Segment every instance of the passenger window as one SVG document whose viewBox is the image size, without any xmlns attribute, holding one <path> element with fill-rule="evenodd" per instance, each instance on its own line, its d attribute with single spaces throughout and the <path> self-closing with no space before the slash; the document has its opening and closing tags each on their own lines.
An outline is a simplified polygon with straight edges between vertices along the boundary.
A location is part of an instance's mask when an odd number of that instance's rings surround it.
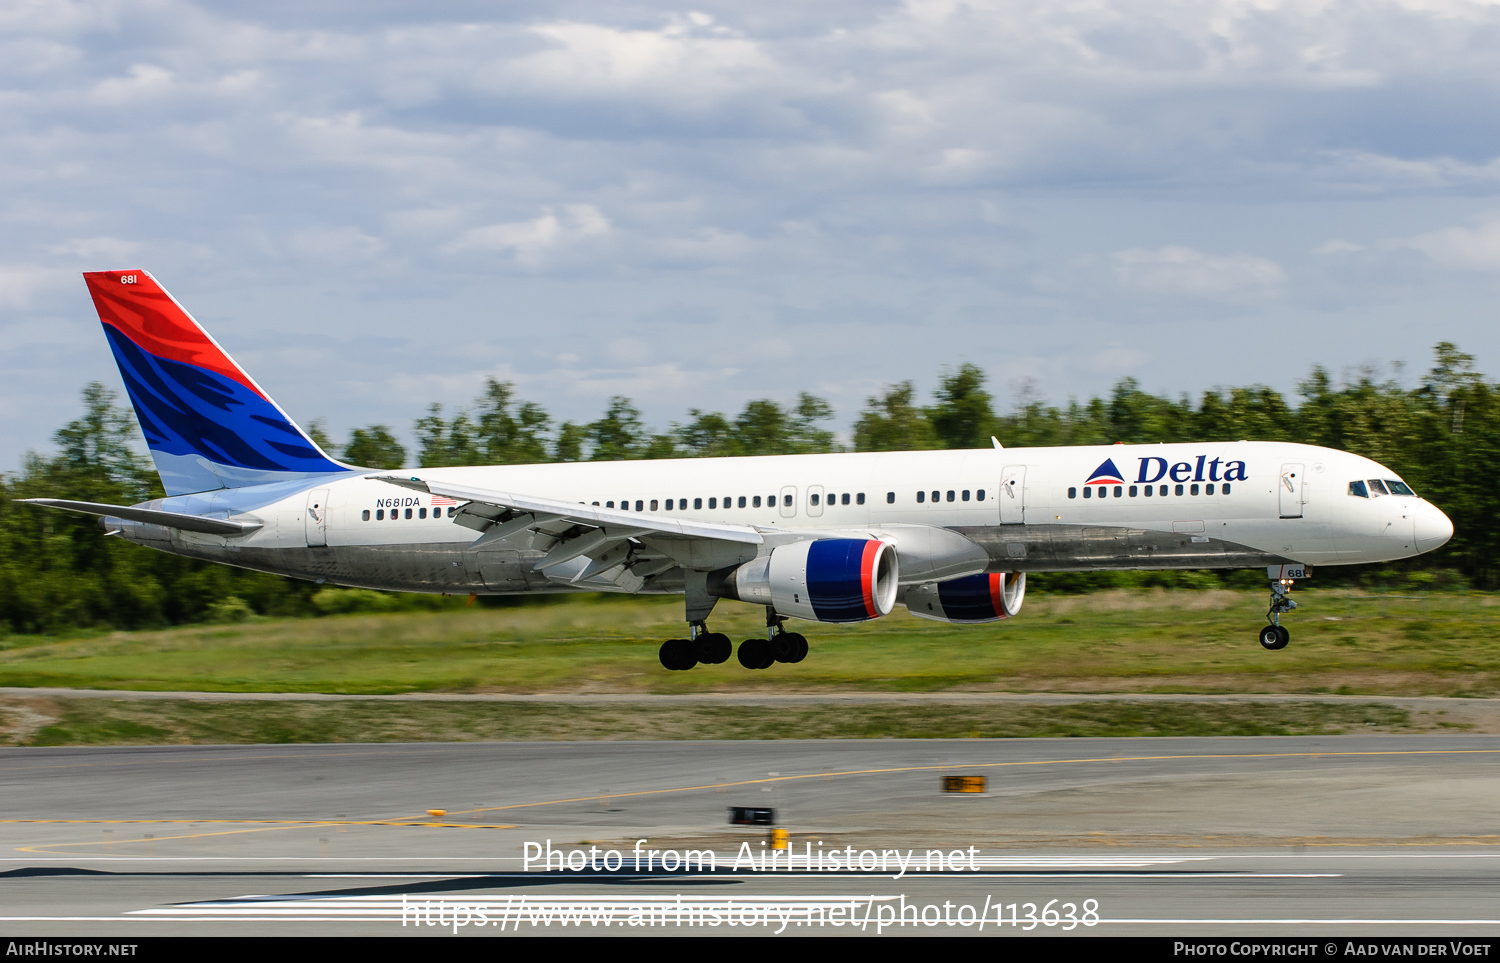
<svg viewBox="0 0 1500 963">
<path fill-rule="evenodd" d="M 1168 494 L 1168 485 L 1161 485 L 1158 489 L 1158 495 L 1165 498 Z"/>
<path fill-rule="evenodd" d="M 370 520 L 370 510 L 362 510 L 362 520 L 366 521 Z"/>
<path fill-rule="evenodd" d="M 1231 490 L 1231 485 L 1227 482 L 1222 485 L 1221 493 L 1224 495 L 1230 494 Z"/>
<path fill-rule="evenodd" d="M 783 498 L 784 507 L 791 507 L 793 503 L 793 496 L 787 493 Z"/>
<path fill-rule="evenodd" d="M 1377 479 L 1369 479 L 1368 484 L 1372 496 L 1385 495 L 1389 493 L 1382 482 Z"/>
<path fill-rule="evenodd" d="M 955 490 L 948 490 L 946 496 L 946 500 L 951 503 L 955 501 Z"/>
<path fill-rule="evenodd" d="M 976 501 L 985 501 L 985 490 L 976 490 Z"/>
<path fill-rule="evenodd" d="M 694 509 L 701 510 L 703 506 L 703 499 L 700 497 L 694 499 L 694 503 L 693 505 Z"/>
<path fill-rule="evenodd" d="M 385 514 L 384 510 L 381 509 L 376 511 L 376 520 L 384 520 Z"/>
<path fill-rule="evenodd" d="M 819 494 L 810 494 L 810 504 L 816 507 L 819 503 Z"/>
<path fill-rule="evenodd" d="M 961 500 L 965 502 L 970 501 L 971 495 L 970 490 L 963 490 L 961 493 Z"/>
<path fill-rule="evenodd" d="M 841 496 L 841 504 L 846 505 L 850 504 L 850 497 L 849 493 L 843 493 Z M 863 496 L 860 496 L 859 503 L 863 504 Z"/>
<path fill-rule="evenodd" d="M 761 496 L 754 496 L 752 499 L 752 507 L 756 508 L 760 508 L 762 501 Z"/>
<path fill-rule="evenodd" d="M 1145 497 L 1152 497 L 1154 494 L 1154 486 L 1148 485 L 1143 488 L 1143 493 Z"/>
<path fill-rule="evenodd" d="M 1093 489 L 1085 486 L 1083 490 L 1083 496 L 1086 500 L 1092 497 Z"/>
<path fill-rule="evenodd" d="M 1115 486 L 1113 492 L 1116 498 L 1122 497 L 1123 493 L 1123 486 Z"/>
<path fill-rule="evenodd" d="M 593 501 L 591 504 L 595 507 L 597 507 L 601 504 L 597 501 Z"/>
<path fill-rule="evenodd" d="M 708 507 L 711 509 L 717 509 L 717 497 L 710 497 L 708 501 Z"/>
<path fill-rule="evenodd" d="M 1068 499 L 1075 499 L 1077 496 L 1077 491 L 1076 487 L 1069 487 L 1067 494 Z"/>
<path fill-rule="evenodd" d="M 1097 497 L 1102 498 L 1108 497 L 1109 491 L 1106 486 L 1100 486 L 1097 490 Z"/>
<path fill-rule="evenodd" d="M 658 500 L 652 499 L 650 502 L 650 511 L 654 512 L 658 510 Z"/>
<path fill-rule="evenodd" d="M 925 491 L 918 491 L 916 497 L 916 501 L 920 504 L 925 502 L 926 495 Z"/>
<path fill-rule="evenodd" d="M 639 512 L 643 510 L 643 504 L 642 500 L 636 500 L 635 505 L 635 511 Z"/>
<path fill-rule="evenodd" d="M 405 518 L 409 520 L 414 516 L 411 508 L 406 508 L 404 514 Z"/>
<path fill-rule="evenodd" d="M 1131 485 L 1128 490 L 1129 497 L 1137 497 L 1138 491 L 1137 486 Z"/>
<path fill-rule="evenodd" d="M 664 507 L 666 511 L 672 511 L 674 504 L 674 499 L 666 499 L 665 502 Z"/>
<path fill-rule="evenodd" d="M 1199 485 L 1195 483 L 1190 486 L 1190 494 L 1194 496 L 1199 495 Z"/>
<path fill-rule="evenodd" d="M 418 508 L 418 517 L 424 520 L 427 516 L 427 508 Z"/>
<path fill-rule="evenodd" d="M 746 507 L 747 500 L 745 496 L 738 496 L 738 503 L 737 507 L 742 508 Z"/>
<path fill-rule="evenodd" d="M 1214 495 L 1215 491 L 1215 484 L 1210 483 L 1205 486 L 1205 493 L 1210 496 Z"/>
<path fill-rule="evenodd" d="M 859 506 L 865 504 L 865 493 L 858 493 L 856 496 L 856 502 Z"/>
<path fill-rule="evenodd" d="M 931 494 L 931 498 L 934 503 L 940 501 L 940 491 L 933 491 Z"/>
<path fill-rule="evenodd" d="M 1175 487 L 1175 494 L 1178 496 L 1182 496 L 1184 493 L 1184 485 L 1178 483 Z"/>
<path fill-rule="evenodd" d="M 887 492 L 887 504 L 894 504 L 895 500 L 895 492 Z"/>
</svg>

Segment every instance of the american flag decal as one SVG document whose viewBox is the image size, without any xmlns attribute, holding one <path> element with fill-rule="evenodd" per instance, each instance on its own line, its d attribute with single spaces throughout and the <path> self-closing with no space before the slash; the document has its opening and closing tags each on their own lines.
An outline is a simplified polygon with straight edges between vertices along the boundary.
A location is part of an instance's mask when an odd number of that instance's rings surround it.
<svg viewBox="0 0 1500 963">
<path fill-rule="evenodd" d="M 457 500 L 452 498 L 441 496 L 434 496 L 432 499 L 432 504 L 434 507 L 445 506 L 453 506 L 458 504 Z"/>
</svg>

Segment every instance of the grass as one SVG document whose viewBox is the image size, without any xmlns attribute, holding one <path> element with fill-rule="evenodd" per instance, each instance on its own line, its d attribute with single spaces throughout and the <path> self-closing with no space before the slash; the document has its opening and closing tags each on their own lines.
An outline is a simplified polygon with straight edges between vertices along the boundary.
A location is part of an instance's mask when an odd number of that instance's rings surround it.
<svg viewBox="0 0 1500 963">
<path fill-rule="evenodd" d="M 686 672 L 666 672 L 656 660 L 660 640 L 683 634 L 681 599 L 582 597 L 554 605 L 280 620 L 62 638 L 11 635 L 0 639 L 0 685 L 237 692 L 264 691 L 370 694 L 413 692 L 498 692 L 917 691 L 1311 693 L 1491 696 L 1500 688 L 1500 597 L 1436 593 L 1416 598 L 1300 589 L 1301 609 L 1287 620 L 1294 639 L 1285 651 L 1262 651 L 1253 635 L 1263 620 L 1265 593 L 1233 591 L 1120 591 L 1029 599 L 1020 617 L 1005 623 L 960 627 L 913 618 L 901 610 L 875 622 L 846 626 L 799 624 L 813 645 L 805 663 L 752 672 L 731 661 Z M 711 622 L 736 640 L 763 633 L 762 609 L 724 601 Z"/>
<path fill-rule="evenodd" d="M 836 712 L 820 706 L 781 707 L 668 705 L 586 706 L 537 703 L 323 702 L 212 702 L 57 698 L 29 700 L 25 720 L 9 707 L 10 743 L 33 746 L 404 742 L 496 740 L 552 741 L 658 739 L 755 739 L 982 738 L 1081 736 L 1173 736 L 1330 735 L 1351 732 L 1430 732 L 1402 709 L 1380 704 L 1260 703 L 1165 703 L 1117 702 L 1067 705 L 924 705 L 840 706 Z"/>
</svg>

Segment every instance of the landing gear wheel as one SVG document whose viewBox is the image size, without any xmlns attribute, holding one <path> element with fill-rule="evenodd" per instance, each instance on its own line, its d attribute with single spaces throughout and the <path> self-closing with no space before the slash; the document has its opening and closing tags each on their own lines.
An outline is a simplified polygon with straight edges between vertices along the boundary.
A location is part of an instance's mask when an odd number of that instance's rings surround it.
<svg viewBox="0 0 1500 963">
<path fill-rule="evenodd" d="M 1261 645 L 1268 650 L 1278 650 L 1286 647 L 1289 642 L 1290 635 L 1288 630 L 1278 625 L 1267 625 L 1261 629 L 1258 637 Z"/>
<path fill-rule="evenodd" d="M 728 636 L 721 633 L 703 633 L 695 641 L 696 661 L 705 664 L 721 664 L 727 661 L 734 652 L 734 645 Z"/>
<path fill-rule="evenodd" d="M 680 671 L 693 669 L 698 661 L 694 651 L 695 647 L 693 641 L 684 639 L 673 639 L 663 643 L 659 651 L 659 659 L 663 667 L 669 670 Z"/>
<path fill-rule="evenodd" d="M 751 638 L 741 643 L 738 652 L 738 658 L 742 666 L 748 669 L 764 669 L 769 667 L 774 661 L 771 645 L 766 639 Z"/>
<path fill-rule="evenodd" d="M 801 662 L 807 655 L 809 648 L 806 638 L 799 633 L 778 633 L 771 642 L 771 646 L 775 661 L 792 664 Z"/>
</svg>

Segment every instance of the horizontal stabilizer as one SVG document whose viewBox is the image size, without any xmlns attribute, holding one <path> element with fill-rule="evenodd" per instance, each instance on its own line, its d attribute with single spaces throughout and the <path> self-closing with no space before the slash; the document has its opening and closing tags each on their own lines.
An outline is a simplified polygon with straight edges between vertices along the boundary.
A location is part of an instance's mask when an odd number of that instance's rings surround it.
<svg viewBox="0 0 1500 963">
<path fill-rule="evenodd" d="M 211 535 L 232 536 L 247 535 L 263 527 L 260 521 L 219 519 L 181 513 L 89 502 L 46 498 L 19 499 L 20 501 L 41 506 L 122 519 Z"/>
</svg>

